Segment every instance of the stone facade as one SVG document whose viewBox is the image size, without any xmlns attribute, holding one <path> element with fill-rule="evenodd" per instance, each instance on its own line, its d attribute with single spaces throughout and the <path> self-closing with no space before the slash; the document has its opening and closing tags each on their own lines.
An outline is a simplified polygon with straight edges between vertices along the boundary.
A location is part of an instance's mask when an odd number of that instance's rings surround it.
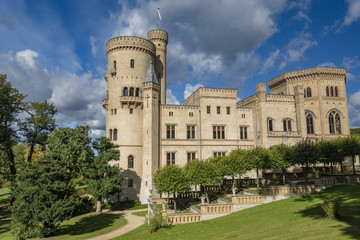
<svg viewBox="0 0 360 240">
<path fill-rule="evenodd" d="M 318 139 L 330 139 L 350 135 L 349 123 L 345 83 L 346 85 L 346 69 L 320 67 L 285 73 L 269 81 L 270 94 L 266 93 L 266 83 L 258 83 L 255 94 L 237 103 L 237 89 L 199 88 L 180 105 L 166 105 L 166 58 L 168 34 L 161 30 L 153 30 L 148 33 L 148 39 L 136 37 L 117 37 L 108 41 L 106 47 L 108 62 L 108 70 L 104 77 L 107 82 L 107 99 L 103 100 L 103 106 L 106 112 L 106 136 L 119 146 L 120 159 L 112 162 L 123 169 L 124 185 L 122 200 L 138 199 L 145 203 L 151 189 L 155 196 L 156 192 L 152 184 L 152 176 L 155 171 L 166 164 L 185 164 L 193 159 L 206 159 L 215 155 L 227 154 L 237 148 L 250 148 L 256 146 L 270 147 L 281 143 L 292 145 L 303 138 Z"/>
</svg>

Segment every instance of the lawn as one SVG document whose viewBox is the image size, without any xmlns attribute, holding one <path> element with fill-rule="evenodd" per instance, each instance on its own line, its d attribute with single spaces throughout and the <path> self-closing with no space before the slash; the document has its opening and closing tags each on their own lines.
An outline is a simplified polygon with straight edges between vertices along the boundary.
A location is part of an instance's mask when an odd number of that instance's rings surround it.
<svg viewBox="0 0 360 240">
<path fill-rule="evenodd" d="M 132 215 L 141 216 L 145 217 L 148 213 L 147 209 L 146 211 L 134 212 L 133 211 Z"/>
<path fill-rule="evenodd" d="M 11 216 L 10 210 L 7 206 L 10 202 L 10 196 L 8 193 L 10 192 L 10 188 L 0 188 L 0 239 L 2 240 L 13 239 L 11 238 L 10 229 L 10 223 L 11 225 L 10 214 Z"/>
<path fill-rule="evenodd" d="M 147 231 L 146 224 L 116 239 L 155 239 L 159 240 L 164 239 L 360 239 L 360 185 L 349 185 L 347 186 L 337 186 L 318 193 L 296 197 L 258 206 L 253 208 L 247 209 L 224 217 L 202 222 L 179 225 L 166 229 L 162 229 L 156 233 L 150 235 Z M 325 219 L 321 205 L 324 199 L 332 196 L 340 197 L 342 201 L 340 212 L 340 218 L 337 220 L 329 220 Z"/>
</svg>

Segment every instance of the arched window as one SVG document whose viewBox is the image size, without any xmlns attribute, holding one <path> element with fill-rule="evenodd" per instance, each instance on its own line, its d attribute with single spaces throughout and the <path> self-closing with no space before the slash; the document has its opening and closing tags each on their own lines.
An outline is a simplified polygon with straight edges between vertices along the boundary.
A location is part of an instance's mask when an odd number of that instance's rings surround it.
<svg viewBox="0 0 360 240">
<path fill-rule="evenodd" d="M 134 167 L 134 158 L 131 154 L 129 157 L 128 155 L 128 167 L 129 169 L 133 169 Z"/>
<path fill-rule="evenodd" d="M 309 86 L 306 91 L 307 93 L 307 97 L 311 97 L 312 96 L 311 93 L 311 89 Z"/>
<path fill-rule="evenodd" d="M 329 96 L 329 87 L 327 85 L 326 90 L 326 96 Z"/>
<path fill-rule="evenodd" d="M 306 98 L 306 89 L 304 89 L 304 98 Z"/>
<path fill-rule="evenodd" d="M 313 118 L 312 114 L 308 113 L 306 116 L 307 133 L 308 134 L 314 134 Z"/>
<path fill-rule="evenodd" d="M 338 87 L 335 87 L 335 97 L 338 97 Z"/>
<path fill-rule="evenodd" d="M 132 87 L 131 86 L 129 96 L 134 96 L 134 88 Z"/>
<path fill-rule="evenodd" d="M 268 131 L 273 131 L 274 127 L 273 129 L 274 126 L 272 125 L 274 124 L 274 120 L 269 118 L 267 121 L 268 125 Z"/>
<path fill-rule="evenodd" d="M 332 97 L 334 96 L 334 91 L 332 86 L 330 89 L 331 98 Z"/>
<path fill-rule="evenodd" d="M 334 118 L 333 113 L 330 113 L 328 118 L 329 120 L 329 128 L 330 134 L 334 134 L 335 133 L 334 122 Z"/>
<path fill-rule="evenodd" d="M 340 115 L 337 113 L 336 112 L 335 119 L 335 129 L 336 133 L 340 134 L 342 132 L 341 130 L 341 126 Z"/>
<path fill-rule="evenodd" d="M 114 129 L 113 132 L 113 140 L 116 141 L 117 139 L 117 129 Z"/>
<path fill-rule="evenodd" d="M 340 113 L 334 110 L 333 110 L 329 113 L 328 117 L 329 123 L 329 130 L 330 134 L 341 134 L 342 130 L 341 129 L 341 122 Z"/>
<path fill-rule="evenodd" d="M 291 119 L 284 119 L 283 122 L 283 131 L 292 131 L 291 124 Z"/>
<path fill-rule="evenodd" d="M 132 58 L 130 61 L 130 68 L 134 68 L 134 60 Z"/>
<path fill-rule="evenodd" d="M 116 69 L 116 61 L 113 61 L 113 68 Z"/>
<path fill-rule="evenodd" d="M 135 96 L 139 97 L 140 90 L 141 89 L 137 88 L 136 87 Z"/>
<path fill-rule="evenodd" d="M 112 140 L 112 129 L 110 129 L 109 132 L 109 139 Z"/>
<path fill-rule="evenodd" d="M 128 89 L 126 86 L 123 91 L 123 96 L 128 96 Z"/>
</svg>

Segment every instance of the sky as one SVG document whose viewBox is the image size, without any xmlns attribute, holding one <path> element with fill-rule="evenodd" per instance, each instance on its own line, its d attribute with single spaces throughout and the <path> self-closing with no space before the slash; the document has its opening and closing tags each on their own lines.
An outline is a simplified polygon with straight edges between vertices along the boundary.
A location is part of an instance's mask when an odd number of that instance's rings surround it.
<svg viewBox="0 0 360 240">
<path fill-rule="evenodd" d="M 200 86 L 238 89 L 238 98 L 243 99 L 255 93 L 256 84 L 268 81 L 285 72 L 321 66 L 347 68 L 347 96 L 351 128 L 360 127 L 360 0 L 196 0 L 183 0 L 179 1 L 159 0 L 0 0 L 0 73 L 5 74 L 12 85 L 26 95 L 26 101 L 47 101 L 55 104 L 58 110 L 56 117 L 58 125 L 73 127 L 80 124 L 91 126 L 93 138 L 105 135 L 105 113 L 102 107 L 102 99 L 106 98 L 106 83 L 104 79 L 107 63 L 105 44 L 111 38 L 118 36 L 136 36 L 146 38 L 148 31 L 159 28 L 169 32 L 169 39 L 167 55 L 167 104 L 181 104 L 183 100 Z M 158 3 L 161 11 L 161 23 L 158 18 L 157 9 Z"/>
</svg>

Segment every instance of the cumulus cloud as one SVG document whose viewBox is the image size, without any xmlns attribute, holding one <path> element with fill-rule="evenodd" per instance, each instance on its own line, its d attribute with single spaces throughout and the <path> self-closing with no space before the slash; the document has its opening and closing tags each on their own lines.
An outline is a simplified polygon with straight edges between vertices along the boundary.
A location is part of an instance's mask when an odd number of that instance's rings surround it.
<svg viewBox="0 0 360 240">
<path fill-rule="evenodd" d="M 97 56 L 97 53 L 98 49 L 96 45 L 96 38 L 94 36 L 90 36 L 90 40 L 91 50 L 92 56 L 95 57 Z"/>
<path fill-rule="evenodd" d="M 198 88 L 203 87 L 205 86 L 203 85 L 199 83 L 195 85 L 187 84 L 185 86 L 184 95 L 184 99 L 186 99 L 194 92 L 198 89 Z"/>
<path fill-rule="evenodd" d="M 344 19 L 344 25 L 347 26 L 348 26 L 355 22 L 359 20 L 360 16 L 360 1 L 358 0 L 346 0 L 347 4 L 348 2 L 348 7 L 347 12 Z"/>
<path fill-rule="evenodd" d="M 166 92 L 166 102 L 167 104 L 180 105 L 180 103 L 177 99 L 176 96 L 174 96 L 171 89 L 167 89 Z"/>
<path fill-rule="evenodd" d="M 352 70 L 360 67 L 360 61 L 358 56 L 356 56 L 351 58 L 345 57 L 344 56 L 342 63 L 347 70 Z"/>
<path fill-rule="evenodd" d="M 320 64 L 317 66 L 324 67 L 336 67 L 335 63 L 331 62 L 325 62 Z"/>
<path fill-rule="evenodd" d="M 268 58 L 264 61 L 263 65 L 262 70 L 261 72 L 265 72 L 268 69 L 273 68 L 275 63 L 279 58 L 280 54 L 280 50 L 278 49 L 276 49 L 276 50 L 272 52 Z"/>
</svg>

